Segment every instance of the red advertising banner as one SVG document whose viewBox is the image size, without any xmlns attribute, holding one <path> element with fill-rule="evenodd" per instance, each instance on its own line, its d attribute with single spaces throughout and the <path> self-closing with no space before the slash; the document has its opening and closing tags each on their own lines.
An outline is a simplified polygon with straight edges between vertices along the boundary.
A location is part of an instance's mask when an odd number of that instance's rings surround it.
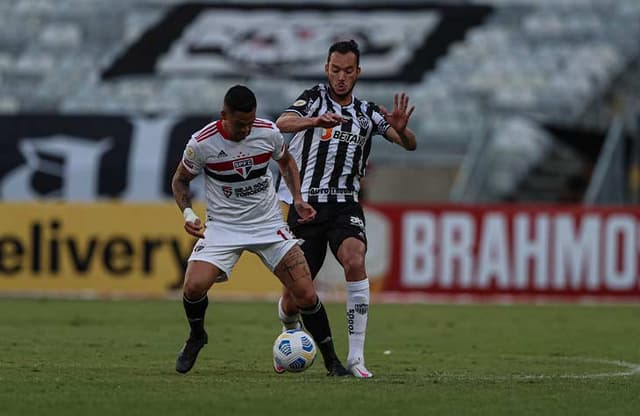
<svg viewBox="0 0 640 416">
<path fill-rule="evenodd" d="M 509 205 L 475 206 L 457 205 L 369 205 L 367 211 L 377 217 L 383 217 L 389 240 L 386 251 L 389 261 L 384 275 L 380 277 L 382 291 L 413 292 L 437 295 L 487 295 L 617 298 L 640 298 L 640 209 L 623 207 L 599 207 L 539 205 L 533 206 Z M 378 233 L 367 224 L 368 239 L 374 239 Z"/>
</svg>

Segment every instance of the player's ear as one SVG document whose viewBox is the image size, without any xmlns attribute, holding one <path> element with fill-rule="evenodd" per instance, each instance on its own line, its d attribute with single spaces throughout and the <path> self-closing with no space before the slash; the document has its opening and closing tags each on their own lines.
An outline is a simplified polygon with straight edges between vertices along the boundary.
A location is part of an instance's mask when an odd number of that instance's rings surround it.
<svg viewBox="0 0 640 416">
<path fill-rule="evenodd" d="M 220 112 L 220 115 L 222 120 L 226 120 L 227 115 L 227 111 L 224 110 L 226 109 L 222 109 Z"/>
<path fill-rule="evenodd" d="M 329 63 L 325 63 L 325 68 L 324 66 L 325 72 L 328 76 L 329 72 Z"/>
</svg>

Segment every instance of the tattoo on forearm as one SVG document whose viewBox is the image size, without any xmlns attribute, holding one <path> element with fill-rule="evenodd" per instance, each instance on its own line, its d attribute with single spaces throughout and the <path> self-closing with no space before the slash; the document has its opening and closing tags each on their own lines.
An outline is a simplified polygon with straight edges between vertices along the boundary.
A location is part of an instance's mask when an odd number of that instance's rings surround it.
<svg viewBox="0 0 640 416">
<path fill-rule="evenodd" d="M 177 204 L 182 211 L 186 208 L 192 206 L 190 197 L 189 178 L 187 178 L 177 172 L 172 182 L 172 190 Z"/>
</svg>

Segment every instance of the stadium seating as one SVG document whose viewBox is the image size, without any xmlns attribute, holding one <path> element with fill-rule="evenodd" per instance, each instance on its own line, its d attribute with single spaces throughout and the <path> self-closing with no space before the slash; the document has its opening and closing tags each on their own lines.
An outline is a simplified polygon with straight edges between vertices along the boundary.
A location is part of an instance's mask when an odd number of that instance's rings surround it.
<svg viewBox="0 0 640 416">
<path fill-rule="evenodd" d="M 467 153 L 469 142 L 493 123 L 494 118 L 509 114 L 541 122 L 579 124 L 585 112 L 593 107 L 640 54 L 640 2 L 633 0 L 476 0 L 457 4 L 490 5 L 496 8 L 485 23 L 469 30 L 419 83 L 406 86 L 417 109 L 412 125 L 420 136 L 420 151 L 397 156 L 374 149 L 371 160 L 377 163 L 397 161 L 419 163 L 427 157 L 459 161 Z M 209 114 L 230 81 L 184 75 L 180 77 L 133 76 L 106 82 L 100 74 L 122 51 L 148 27 L 163 16 L 168 7 L 183 3 L 177 0 L 5 0 L 0 3 L 0 114 L 27 112 L 165 114 Z M 306 84 L 270 79 L 267 74 L 256 74 L 249 79 L 262 100 L 261 113 L 268 116 L 277 115 Z M 393 92 L 403 86 L 371 83 L 364 86 L 367 96 L 388 106 Z M 374 1 L 356 1 L 351 4 L 378 3 Z"/>
</svg>

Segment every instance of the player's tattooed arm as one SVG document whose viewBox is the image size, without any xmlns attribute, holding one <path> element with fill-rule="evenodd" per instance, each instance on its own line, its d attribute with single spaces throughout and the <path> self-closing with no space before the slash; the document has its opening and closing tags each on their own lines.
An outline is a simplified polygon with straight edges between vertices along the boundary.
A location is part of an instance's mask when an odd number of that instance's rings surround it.
<svg viewBox="0 0 640 416">
<path fill-rule="evenodd" d="M 172 189 L 175 200 L 182 213 L 185 208 L 191 208 L 192 206 L 189 183 L 196 176 L 190 173 L 180 162 L 172 179 Z"/>
</svg>

